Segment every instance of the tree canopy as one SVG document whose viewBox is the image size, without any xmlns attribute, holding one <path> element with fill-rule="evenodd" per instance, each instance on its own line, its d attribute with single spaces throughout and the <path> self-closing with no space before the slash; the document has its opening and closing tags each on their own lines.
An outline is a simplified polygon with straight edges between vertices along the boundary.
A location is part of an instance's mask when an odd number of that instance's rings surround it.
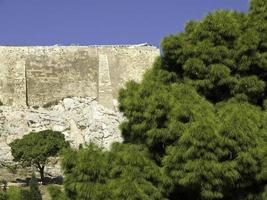
<svg viewBox="0 0 267 200">
<path fill-rule="evenodd" d="M 163 168 L 166 176 L 172 178 L 172 186 L 167 198 L 174 199 L 230 199 L 262 198 L 266 186 L 267 126 L 266 104 L 267 92 L 267 41 L 266 32 L 267 20 L 266 16 L 267 6 L 267 1 L 254 0 L 248 13 L 221 10 L 208 14 L 202 21 L 192 21 L 187 24 L 184 32 L 169 36 L 162 40 L 162 56 L 158 58 L 151 70 L 145 74 L 144 79 L 140 84 L 131 82 L 120 92 L 120 109 L 127 119 L 121 126 L 125 141 L 146 146 L 156 163 Z"/>
<path fill-rule="evenodd" d="M 267 0 L 252 0 L 250 9 L 248 13 L 219 10 L 209 14 L 202 21 L 192 21 L 187 24 L 184 32 L 169 36 L 162 40 L 162 56 L 155 61 L 153 68 L 145 73 L 142 83 L 129 82 L 119 95 L 120 109 L 127 119 L 120 125 L 124 139 L 124 144 L 114 144 L 110 151 L 106 151 L 90 146 L 84 149 L 67 154 L 63 163 L 63 168 L 66 176 L 65 187 L 68 196 L 74 199 L 105 199 L 108 195 L 109 199 L 158 199 L 209 200 L 213 199 L 236 200 L 244 200 L 249 199 L 262 200 L 266 199 L 267 193 L 267 13 Z"/>
<path fill-rule="evenodd" d="M 24 135 L 22 139 L 17 139 L 10 143 L 11 151 L 15 161 L 20 163 L 25 166 L 34 166 L 39 170 L 42 181 L 44 180 L 44 169 L 49 157 L 55 156 L 63 149 L 69 147 L 69 143 L 65 139 L 64 135 L 60 132 L 53 131 L 49 130 L 37 132 L 30 132 L 28 135 Z"/>
</svg>

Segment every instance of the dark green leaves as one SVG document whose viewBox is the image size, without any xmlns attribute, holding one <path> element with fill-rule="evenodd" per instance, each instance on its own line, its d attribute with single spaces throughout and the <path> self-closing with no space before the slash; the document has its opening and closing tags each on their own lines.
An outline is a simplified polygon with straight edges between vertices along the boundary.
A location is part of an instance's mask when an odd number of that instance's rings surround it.
<svg viewBox="0 0 267 200">
<path fill-rule="evenodd" d="M 154 68 L 145 74 L 144 79 L 140 84 L 130 83 L 120 94 L 120 102 L 121 110 L 127 119 L 121 126 L 126 142 L 147 146 L 152 159 L 163 169 L 164 175 L 170 180 L 170 186 L 167 191 L 169 199 L 260 199 L 264 197 L 267 178 L 266 168 L 267 164 L 267 140 L 266 111 L 261 110 L 266 107 L 267 95 L 266 91 L 267 73 L 266 57 L 267 45 L 267 21 L 265 13 L 267 2 L 254 0 L 249 14 L 245 14 L 231 11 L 218 11 L 209 14 L 201 21 L 188 22 L 185 32 L 170 36 L 163 39 L 162 44 L 163 57 L 155 63 Z M 176 78 L 164 81 L 171 76 Z"/>
<path fill-rule="evenodd" d="M 162 184 L 164 179 L 160 169 L 149 157 L 147 150 L 140 146 L 132 145 L 114 144 L 110 152 L 106 152 L 92 145 L 78 151 L 74 151 L 74 150 L 66 152 L 63 161 L 63 168 L 65 171 L 65 179 L 64 183 L 67 196 L 71 199 L 76 200 L 82 199 L 87 200 L 112 199 L 110 200 L 123 199 L 127 200 L 144 199 L 151 199 L 160 200 L 164 199 L 163 194 L 163 186 Z"/>
<path fill-rule="evenodd" d="M 40 173 L 42 181 L 44 177 L 44 168 L 46 164 L 49 157 L 56 156 L 63 149 L 69 147 L 69 143 L 65 141 L 64 135 L 62 133 L 49 130 L 37 132 L 32 132 L 26 135 L 24 135 L 22 139 L 17 139 L 10 143 L 11 151 L 15 161 L 20 163 L 25 166 L 35 166 Z"/>
<path fill-rule="evenodd" d="M 202 21 L 189 23 L 185 33 L 181 33 L 167 37 L 162 42 L 164 68 L 169 71 L 175 71 L 179 77 L 187 83 L 195 87 L 197 91 L 211 101 L 215 103 L 242 94 L 247 95 L 247 100 L 254 104 L 261 105 L 262 101 L 267 96 L 266 91 L 266 85 L 267 75 L 265 57 L 265 43 L 267 42 L 266 33 L 267 29 L 259 30 L 267 25 L 266 19 L 258 17 L 252 20 L 253 15 L 245 15 L 240 13 L 229 11 L 217 11 L 206 16 Z M 253 1 L 252 6 L 258 6 L 264 3 Z M 256 8 L 257 13 L 266 7 L 266 2 L 262 8 Z"/>
</svg>

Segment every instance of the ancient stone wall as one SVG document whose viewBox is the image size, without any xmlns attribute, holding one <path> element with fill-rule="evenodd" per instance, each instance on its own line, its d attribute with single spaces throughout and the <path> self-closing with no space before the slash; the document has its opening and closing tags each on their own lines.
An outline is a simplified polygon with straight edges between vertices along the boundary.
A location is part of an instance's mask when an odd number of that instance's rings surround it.
<svg viewBox="0 0 267 200">
<path fill-rule="evenodd" d="M 41 105 L 58 100 L 68 96 L 84 96 L 97 97 L 98 61 L 98 57 L 95 49 L 91 48 L 84 49 L 82 48 L 39 48 L 41 49 L 36 49 L 27 57 L 26 62 L 27 93 L 28 103 L 30 105 Z"/>
<path fill-rule="evenodd" d="M 25 60 L 24 58 L 27 50 L 27 48 L 20 48 L 14 47 L 12 48 L 0 47 L 0 101 L 8 105 L 16 105 L 20 106 L 25 105 L 26 101 L 26 91 Z"/>
<path fill-rule="evenodd" d="M 127 80 L 133 80 L 139 81 L 144 71 L 151 66 L 154 60 L 159 54 L 159 50 L 153 46 L 145 45 L 135 45 L 131 46 L 124 45 L 120 46 L 70 46 L 16 47 L 0 46 L 0 99 L 5 105 L 20 106 L 27 106 L 42 105 L 71 96 L 97 98 L 98 102 L 108 108 L 113 108 L 114 99 L 116 99 L 119 90 Z"/>
</svg>

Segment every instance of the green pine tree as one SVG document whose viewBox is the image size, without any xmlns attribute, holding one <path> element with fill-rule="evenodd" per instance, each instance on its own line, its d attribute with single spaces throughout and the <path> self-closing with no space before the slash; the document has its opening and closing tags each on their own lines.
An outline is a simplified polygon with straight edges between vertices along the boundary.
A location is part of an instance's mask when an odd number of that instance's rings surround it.
<svg viewBox="0 0 267 200">
<path fill-rule="evenodd" d="M 154 161 L 165 170 L 165 175 L 172 179 L 172 186 L 168 191 L 170 199 L 261 199 L 267 180 L 266 169 L 267 149 L 266 102 L 267 95 L 266 28 L 267 20 L 266 15 L 267 1 L 253 0 L 248 14 L 221 10 L 208 14 L 202 21 L 192 21 L 187 24 L 184 32 L 164 38 L 162 42 L 162 57 L 155 62 L 153 69 L 146 73 L 141 84 L 131 82 L 120 93 L 120 109 L 128 119 L 121 126 L 123 135 L 127 142 L 145 145 L 149 150 Z"/>
</svg>

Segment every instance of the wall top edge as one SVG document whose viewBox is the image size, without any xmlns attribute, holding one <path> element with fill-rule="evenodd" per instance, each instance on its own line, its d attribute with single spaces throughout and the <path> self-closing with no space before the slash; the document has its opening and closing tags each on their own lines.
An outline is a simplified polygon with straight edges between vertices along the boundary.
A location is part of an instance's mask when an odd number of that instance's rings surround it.
<svg viewBox="0 0 267 200">
<path fill-rule="evenodd" d="M 71 47 L 100 47 L 98 48 L 107 47 L 125 47 L 129 48 L 142 47 L 149 47 L 157 49 L 159 49 L 159 48 L 151 44 L 146 43 L 142 43 L 140 44 L 122 44 L 100 45 L 80 45 L 76 44 L 66 45 L 57 45 L 59 44 L 51 45 L 0 45 L 0 47 L 27 47 L 32 48 L 51 47 L 60 47 L 64 48 Z"/>
</svg>

